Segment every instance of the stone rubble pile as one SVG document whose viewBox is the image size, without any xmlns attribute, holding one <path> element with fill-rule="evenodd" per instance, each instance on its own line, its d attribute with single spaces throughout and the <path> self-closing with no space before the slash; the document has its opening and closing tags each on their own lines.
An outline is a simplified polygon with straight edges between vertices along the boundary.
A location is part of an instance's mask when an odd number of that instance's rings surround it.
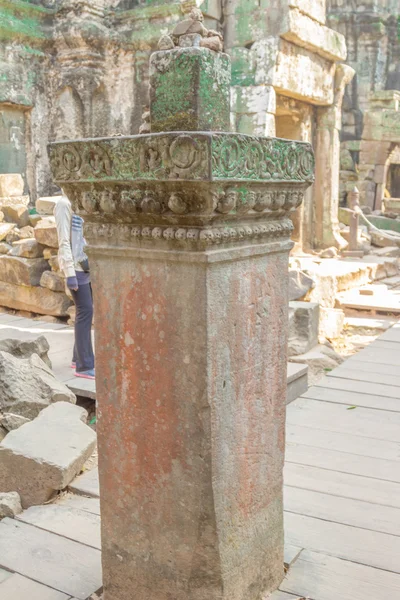
<svg viewBox="0 0 400 600">
<path fill-rule="evenodd" d="M 35 205 L 39 214 L 30 215 L 28 208 L 29 196 L 23 196 L 23 181 L 21 175 L 0 175 L 0 306 L 41 315 L 48 315 L 56 317 L 67 317 L 72 302 L 65 290 L 65 281 L 58 264 L 58 241 L 55 220 L 52 214 L 54 206 L 59 197 L 39 199 Z"/>
<path fill-rule="evenodd" d="M 52 372 L 47 354 L 49 347 L 44 336 L 32 341 L 22 342 L 18 340 L 8 339 L 0 342 L 0 518 L 13 516 L 21 511 L 21 503 L 23 508 L 47 502 L 58 490 L 66 488 L 80 471 L 95 448 L 96 434 L 86 423 L 88 414 L 86 410 L 75 405 L 76 397 L 65 385 L 57 380 Z"/>
</svg>

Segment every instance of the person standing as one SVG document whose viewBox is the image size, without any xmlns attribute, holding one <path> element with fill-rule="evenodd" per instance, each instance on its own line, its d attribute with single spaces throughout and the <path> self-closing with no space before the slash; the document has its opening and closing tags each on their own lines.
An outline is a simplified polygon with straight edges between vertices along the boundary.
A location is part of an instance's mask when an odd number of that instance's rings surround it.
<svg viewBox="0 0 400 600">
<path fill-rule="evenodd" d="M 88 379 L 95 379 L 95 368 L 91 332 L 93 313 L 93 302 L 88 259 L 84 251 L 86 245 L 83 234 L 83 220 L 80 216 L 73 214 L 71 203 L 64 193 L 55 206 L 54 211 L 59 243 L 59 265 L 65 276 L 67 286 L 71 292 L 76 309 L 75 328 L 75 341 L 72 362 L 72 366 L 75 370 L 75 376 Z"/>
</svg>

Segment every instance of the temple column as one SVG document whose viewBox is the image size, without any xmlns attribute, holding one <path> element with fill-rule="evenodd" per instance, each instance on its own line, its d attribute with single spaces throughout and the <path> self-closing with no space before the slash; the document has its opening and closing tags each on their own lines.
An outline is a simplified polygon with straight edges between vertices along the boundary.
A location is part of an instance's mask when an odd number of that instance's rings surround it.
<svg viewBox="0 0 400 600">
<path fill-rule="evenodd" d="M 317 109 L 316 140 L 315 148 L 316 162 L 314 195 L 315 201 L 315 247 L 322 248 L 334 246 L 340 249 L 346 246 L 346 242 L 340 235 L 338 216 L 339 200 L 340 141 L 342 103 L 345 87 L 352 79 L 355 73 L 353 69 L 347 65 L 339 64 L 336 69 L 334 101 L 333 105 L 327 108 L 323 107 Z"/>
<path fill-rule="evenodd" d="M 313 180 L 313 154 L 309 144 L 223 133 L 229 122 L 230 65 L 228 56 L 199 46 L 158 51 L 151 57 L 151 135 L 56 143 L 49 148 L 53 174 L 85 220 L 96 309 L 96 371 L 103 566 L 105 600 L 257 600 L 278 586 L 283 577 L 283 535 L 282 472 L 284 460 L 288 283 L 287 270 L 292 225 L 288 215 L 300 205 L 304 191 Z"/>
</svg>

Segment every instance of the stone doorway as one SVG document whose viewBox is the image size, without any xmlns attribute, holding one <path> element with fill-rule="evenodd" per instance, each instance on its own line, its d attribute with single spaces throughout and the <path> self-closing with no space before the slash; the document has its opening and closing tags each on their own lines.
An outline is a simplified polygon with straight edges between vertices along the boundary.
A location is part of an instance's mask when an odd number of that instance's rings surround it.
<svg viewBox="0 0 400 600">
<path fill-rule="evenodd" d="M 388 177 L 387 188 L 392 198 L 400 198 L 400 164 L 391 164 L 389 170 Z"/>
<path fill-rule="evenodd" d="M 26 151 L 26 111 L 14 106 L 5 104 L 0 104 L 0 174 L 15 173 L 20 173 L 24 179 L 25 185 L 25 194 L 28 190 L 26 172 L 27 168 Z"/>
</svg>

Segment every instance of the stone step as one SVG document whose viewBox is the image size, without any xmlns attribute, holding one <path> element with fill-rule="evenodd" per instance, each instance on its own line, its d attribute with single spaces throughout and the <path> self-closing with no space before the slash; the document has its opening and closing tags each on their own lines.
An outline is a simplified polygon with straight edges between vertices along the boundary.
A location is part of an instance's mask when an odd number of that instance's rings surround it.
<svg viewBox="0 0 400 600">
<path fill-rule="evenodd" d="M 303 364 L 297 364 L 289 362 L 287 368 L 287 405 L 306 392 L 308 388 L 308 366 Z"/>
<path fill-rule="evenodd" d="M 1 600 L 68 600 L 70 596 L 63 593 L 52 588 L 45 586 L 18 574 L 14 573 L 2 583 L 0 583 L 0 596 Z"/>
<path fill-rule="evenodd" d="M 99 498 L 99 480 L 98 469 L 94 468 L 93 470 L 87 471 L 82 475 L 78 476 L 69 486 L 69 491 L 79 495 L 92 497 L 93 498 Z"/>
</svg>

